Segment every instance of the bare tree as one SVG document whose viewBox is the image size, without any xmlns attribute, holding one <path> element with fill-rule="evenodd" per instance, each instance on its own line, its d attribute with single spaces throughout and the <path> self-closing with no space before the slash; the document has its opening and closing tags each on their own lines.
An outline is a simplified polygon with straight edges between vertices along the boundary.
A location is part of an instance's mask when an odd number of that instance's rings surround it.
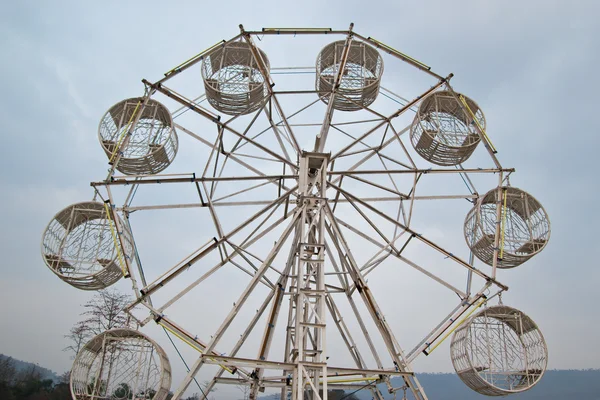
<svg viewBox="0 0 600 400">
<path fill-rule="evenodd" d="M 242 400 L 248 400 L 250 395 L 250 387 L 249 385 L 239 384 L 240 385 L 236 385 L 237 389 L 241 391 L 243 395 L 243 396 Z"/>
<path fill-rule="evenodd" d="M 69 351 L 74 354 L 70 357 L 75 359 L 75 357 L 90 337 L 90 334 L 87 328 L 80 322 L 78 322 L 71 328 L 68 335 L 64 335 L 65 338 L 69 339 L 70 343 L 68 346 L 63 349 L 63 351 Z"/>
<path fill-rule="evenodd" d="M 21 384 L 36 381 L 42 381 L 42 374 L 38 366 L 34 365 L 31 365 L 26 368 L 18 372 L 16 376 L 16 381 Z"/>
<path fill-rule="evenodd" d="M 70 340 L 70 345 L 62 350 L 73 352 L 73 357 L 78 353 L 88 340 L 94 336 L 111 329 L 125 327 L 129 327 L 129 321 L 127 315 L 122 311 L 131 301 L 130 297 L 113 289 L 104 289 L 96 293 L 91 300 L 84 304 L 84 312 L 80 314 L 85 318 L 78 322 L 70 329 L 69 334 L 64 337 Z"/>
<path fill-rule="evenodd" d="M 202 389 L 202 395 L 198 395 L 198 399 L 203 400 L 211 400 L 215 398 L 213 397 L 209 397 L 209 393 L 213 393 L 217 390 L 214 385 L 213 388 L 209 391 L 208 389 L 211 383 L 211 381 L 203 381 L 200 385 Z"/>
<path fill-rule="evenodd" d="M 69 384 L 70 380 L 71 371 L 69 370 L 70 371 L 66 371 L 59 376 L 59 383 L 68 384 Z"/>
<path fill-rule="evenodd" d="M 13 384 L 16 378 L 17 374 L 15 366 L 12 357 L 0 356 L 0 384 L 5 383 L 3 384 L 9 385 Z"/>
<path fill-rule="evenodd" d="M 85 310 L 81 315 L 87 318 L 77 323 L 82 325 L 88 330 L 91 335 L 97 335 L 103 332 L 111 329 L 129 326 L 128 317 L 122 310 L 131 302 L 130 297 L 113 289 L 106 289 L 100 291 L 89 301 L 84 306 Z"/>
</svg>

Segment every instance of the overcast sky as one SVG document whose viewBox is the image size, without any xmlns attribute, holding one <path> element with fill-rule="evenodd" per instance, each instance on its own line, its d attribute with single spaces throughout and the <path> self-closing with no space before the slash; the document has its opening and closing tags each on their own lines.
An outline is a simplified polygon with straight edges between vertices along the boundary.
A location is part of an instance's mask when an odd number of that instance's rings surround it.
<svg viewBox="0 0 600 400">
<path fill-rule="evenodd" d="M 534 195 L 545 207 L 552 222 L 552 238 L 544 251 L 519 268 L 501 272 L 500 279 L 510 287 L 504 302 L 522 309 L 539 324 L 549 345 L 549 368 L 600 368 L 600 350 L 593 345 L 600 335 L 600 317 L 595 293 L 600 282 L 594 228 L 600 221 L 594 207 L 600 194 L 599 180 L 593 165 L 598 147 L 597 101 L 600 30 L 597 20 L 600 5 L 592 1 L 543 1 L 521 2 L 437 1 L 368 3 L 352 1 L 181 3 L 153 2 L 7 2 L 0 17 L 1 89 L 4 94 L 0 111 L 2 144 L 0 154 L 3 221 L 0 227 L 3 262 L 0 295 L 1 313 L 0 352 L 62 372 L 71 368 L 70 354 L 61 351 L 67 344 L 62 337 L 78 319 L 81 307 L 93 294 L 71 288 L 48 271 L 39 254 L 42 231 L 55 213 L 67 205 L 92 198 L 89 183 L 106 177 L 106 159 L 97 140 L 97 126 L 102 115 L 115 102 L 142 94 L 141 79 L 157 80 L 167 70 L 218 41 L 237 35 L 239 22 L 249 29 L 265 27 L 331 27 L 345 30 L 352 21 L 357 32 L 378 39 L 432 66 L 440 74 L 454 73 L 453 86 L 478 102 L 487 117 L 488 129 L 504 166 L 518 169 L 510 182 Z M 154 224 L 169 233 L 159 238 L 142 232 L 147 252 L 143 257 L 173 263 L 200 244 L 202 235 L 192 236 L 196 227 L 181 214 L 155 214 Z M 463 247 L 460 224 L 468 207 L 461 205 L 455 237 L 446 236 L 449 219 L 424 219 L 423 233 Z M 433 359 L 415 364 L 417 371 L 451 371 L 447 342 Z M 191 161 L 196 153 L 182 150 L 182 161 L 167 172 L 199 172 L 203 164 Z M 195 308 L 185 310 L 191 319 L 205 318 L 218 325 L 230 308 L 229 303 L 201 316 Z M 177 380 L 184 374 L 181 362 L 157 329 L 146 330 L 168 350 Z M 296 60 L 298 55 L 285 55 L 285 41 L 264 45 L 272 60 Z M 399 286 L 381 277 L 373 279 L 373 286 L 382 293 L 396 292 Z M 404 80 L 390 62 L 384 72 L 411 91 L 414 81 Z M 307 49 L 307 65 L 311 65 L 319 48 Z M 440 299 L 429 296 L 424 302 L 436 308 Z M 126 291 L 130 283 L 121 282 L 115 286 Z M 422 333 L 433 327 L 433 323 L 420 329 Z M 192 362 L 194 353 L 185 353 Z"/>
</svg>

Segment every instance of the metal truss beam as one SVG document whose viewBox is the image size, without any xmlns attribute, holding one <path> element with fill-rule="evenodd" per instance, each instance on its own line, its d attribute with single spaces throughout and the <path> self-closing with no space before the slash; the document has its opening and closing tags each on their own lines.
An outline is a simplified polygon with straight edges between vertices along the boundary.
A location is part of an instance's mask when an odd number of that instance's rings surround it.
<svg viewBox="0 0 600 400">
<path fill-rule="evenodd" d="M 204 362 L 207 364 L 225 364 L 239 367 L 260 368 L 267 370 L 284 370 L 293 369 L 296 364 L 274 361 L 260 360 L 245 358 L 241 358 L 225 356 L 212 356 Z M 351 368 L 331 366 L 327 366 L 328 372 L 332 376 L 345 375 L 343 376 L 362 375 L 374 375 L 383 374 L 393 376 L 414 376 L 414 373 L 410 371 L 403 371 L 372 369 L 365 369 Z M 306 365 L 315 368 L 321 368 L 325 363 L 316 363 L 306 363 Z"/>
<path fill-rule="evenodd" d="M 411 234 L 420 241 L 428 245 L 443 254 L 447 257 L 455 261 L 460 265 L 464 267 L 488 281 L 493 283 L 504 290 L 508 290 L 508 287 L 474 267 L 470 264 L 426 238 L 420 234 L 409 228 L 393 218 L 389 217 L 387 214 L 383 213 L 367 203 L 332 183 L 328 181 L 328 185 L 341 193 L 348 199 L 362 205 L 366 208 Z"/>
</svg>

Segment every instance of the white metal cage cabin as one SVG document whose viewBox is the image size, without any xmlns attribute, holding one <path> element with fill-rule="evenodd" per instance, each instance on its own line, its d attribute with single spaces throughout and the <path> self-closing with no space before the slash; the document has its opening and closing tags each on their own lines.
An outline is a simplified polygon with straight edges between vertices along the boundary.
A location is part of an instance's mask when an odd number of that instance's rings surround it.
<svg viewBox="0 0 600 400">
<path fill-rule="evenodd" d="M 509 288 L 497 279 L 497 271 L 518 255 L 520 263 L 543 248 L 547 218 L 536 200 L 509 185 L 508 178 L 515 169 L 502 167 L 487 133 L 484 115 L 474 101 L 454 91 L 450 84 L 451 74 L 445 77 L 433 72 L 431 67 L 379 41 L 354 32 L 352 23 L 347 31 L 324 28 L 267 28 L 249 32 L 240 25 L 240 34 L 220 42 L 168 71 L 161 80 L 145 82 L 144 96 L 121 102 L 103 118 L 112 127 L 100 135 L 111 164 L 109 177 L 91 184 L 106 207 L 116 249 L 127 249 L 129 231 L 121 223 L 133 212 L 204 208 L 214 225 L 215 236 L 179 261 L 148 281 L 138 255 L 124 254 L 122 266 L 133 287 L 136 298 L 125 310 L 140 327 L 154 321 L 198 353 L 185 378 L 174 387 L 173 399 L 180 399 L 206 364 L 219 366 L 205 391 L 225 384 L 248 385 L 251 400 L 267 389 L 280 392 L 280 398 L 326 400 L 328 390 L 368 390 L 374 399 L 383 400 L 382 384 L 389 393 L 403 392 L 419 400 L 428 399 L 412 367 L 413 360 L 430 354 L 453 333 L 452 360 L 461 378 L 475 391 L 492 395 L 526 390 L 538 382 L 545 368 L 546 348 L 529 339 L 540 330 L 522 312 L 502 306 L 485 308 L 488 301 Z M 399 311 L 375 300 L 379 296 L 366 280 L 387 262 L 401 265 L 447 293 L 457 303 L 407 352 L 384 315 Z M 163 111 L 155 97 L 180 105 L 168 116 L 149 118 L 165 127 L 164 146 L 174 139 L 174 128 L 207 153 L 204 171 L 175 172 L 176 162 L 169 174 L 156 173 L 171 163 L 175 154 L 165 147 L 168 162 L 127 170 L 128 147 L 141 142 L 147 150 L 150 135 L 137 133 L 151 109 Z M 189 326 L 192 320 L 175 321 L 169 312 L 223 268 L 243 272 L 245 286 L 216 330 L 200 338 Z M 421 201 L 445 201 L 466 199 L 475 205 L 465 224 L 467 244 L 484 263 L 483 268 L 434 242 L 417 229 L 413 217 Z M 317 36 L 342 38 L 312 53 L 302 46 L 308 60 L 318 59 L 314 67 L 271 67 L 267 54 L 257 47 L 255 40 L 280 40 Z M 388 88 L 382 68 L 385 55 L 387 72 L 401 64 L 433 83 L 408 100 Z M 199 197 L 196 203 L 138 204 L 137 193 L 154 184 L 168 189 L 190 184 Z M 468 188 L 468 194 L 446 193 L 437 184 L 435 193 L 418 194 L 425 182 L 436 177 L 459 182 Z M 444 260 L 446 267 L 465 279 L 458 284 L 433 269 L 429 258 L 415 259 L 423 248 Z M 497 354 L 501 362 L 487 363 L 463 345 L 481 332 L 480 320 L 493 335 L 475 342 L 478 351 Z M 336 334 L 348 361 L 336 365 L 336 355 L 328 350 L 330 331 Z M 492 167 L 468 167 L 476 147 L 491 161 Z M 275 85 L 290 72 L 312 75 L 305 86 L 294 75 L 288 82 L 293 89 Z M 479 196 L 473 178 L 488 179 L 492 195 Z M 45 260 L 56 258 L 55 266 L 67 262 L 59 251 L 44 252 Z M 310 128 L 315 142 L 307 147 L 301 128 Z M 254 332 L 261 332 L 258 345 L 249 349 L 247 343 Z M 240 332 L 234 323 L 242 314 L 250 320 Z M 244 309 L 250 298 L 259 302 L 257 310 Z M 234 344 L 223 339 L 230 333 L 239 338 Z M 234 214 L 235 207 L 244 207 L 245 214 Z M 399 312 L 418 311 L 415 304 Z M 274 347 L 275 338 L 281 338 L 282 348 Z M 306 105 L 299 100 L 302 96 L 311 97 Z M 489 327 L 492 319 L 502 330 Z M 467 319 L 483 305 L 483 311 Z M 536 359 L 528 357 L 535 348 Z M 174 77 L 192 77 L 182 81 Z"/>
<path fill-rule="evenodd" d="M 142 399 L 164 400 L 168 396 L 171 383 L 171 367 L 167 356 L 163 349 L 150 338 L 138 331 L 131 329 L 121 328 L 107 331 L 96 336 L 89 341 L 76 356 L 70 375 L 70 388 L 74 400 L 111 399 L 109 400 Z"/>
<path fill-rule="evenodd" d="M 99 137 L 102 147 L 109 159 L 110 164 L 119 160 L 117 169 L 121 172 L 128 175 L 142 175 L 159 173 L 169 166 L 177 153 L 178 141 L 170 112 L 165 106 L 153 99 L 133 98 L 121 101 L 110 108 L 101 120 L 99 127 Z"/>
<path fill-rule="evenodd" d="M 381 56 L 374 48 L 363 42 L 352 42 L 347 46 L 346 41 L 342 40 L 331 43 L 323 48 L 318 56 L 316 64 L 316 89 L 324 102 L 329 102 L 334 85 L 338 85 L 335 96 L 332 100 L 334 109 L 344 111 L 357 111 L 369 106 L 374 102 L 379 92 L 380 79 L 383 73 L 383 60 Z M 336 83 L 336 75 L 341 75 L 341 79 Z"/>
<path fill-rule="evenodd" d="M 268 93 L 263 73 L 261 68 L 269 69 L 269 62 L 266 54 L 259 49 L 254 50 L 259 57 L 256 58 L 252 47 L 243 41 L 235 41 L 216 49 L 204 58 L 201 69 L 204 82 L 206 96 L 212 107 L 228 115 L 241 115 L 250 113 L 260 108 L 263 104 Z"/>
<path fill-rule="evenodd" d="M 489 396 L 502 396 L 527 390 L 540 380 L 547 366 L 547 347 L 542 334 L 535 322 L 525 314 L 513 308 L 502 305 L 487 307 L 473 316 L 456 330 L 451 343 L 451 356 L 454 367 L 462 381 L 474 390 Z"/>
<path fill-rule="evenodd" d="M 540 252 L 545 246 L 550 236 L 550 223 L 547 213 L 539 202 L 531 195 L 517 188 L 505 186 L 491 190 L 483 196 L 479 200 L 466 217 L 464 228 L 466 240 L 474 255 L 488 265 L 492 265 L 496 246 L 495 237 L 496 223 L 498 219 L 497 210 L 497 205 L 501 203 L 501 232 L 497 265 L 500 268 L 510 268 L 518 266 Z"/>
<path fill-rule="evenodd" d="M 62 280 L 77 288 L 85 290 L 98 290 L 103 289 L 113 284 L 126 274 L 122 258 L 131 256 L 133 252 L 133 245 L 131 235 L 128 229 L 124 228 L 120 234 L 121 242 L 116 241 L 116 230 L 111 211 L 107 204 L 93 201 L 74 204 L 57 213 L 45 230 L 42 237 L 42 256 L 47 266 Z"/>
<path fill-rule="evenodd" d="M 478 105 L 472 100 L 451 91 L 438 91 L 429 96 L 420 104 L 411 129 L 411 141 L 417 153 L 425 159 L 435 164 L 443 166 L 451 166 L 458 165 L 466 161 L 474 151 L 480 141 L 480 132 L 485 132 L 485 118 Z"/>
</svg>

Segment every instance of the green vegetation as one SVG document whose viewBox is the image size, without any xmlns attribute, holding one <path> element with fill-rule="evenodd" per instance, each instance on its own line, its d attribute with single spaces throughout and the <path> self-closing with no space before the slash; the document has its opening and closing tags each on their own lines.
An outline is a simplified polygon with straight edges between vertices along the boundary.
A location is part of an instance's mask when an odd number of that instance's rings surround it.
<svg viewBox="0 0 600 400">
<path fill-rule="evenodd" d="M 58 378 L 55 374 L 48 370 L 33 364 L 14 359 L 0 354 L 0 399 L 5 400 L 70 400 L 71 398 L 68 381 L 69 377 L 67 372 Z M 52 379 L 56 376 L 56 380 Z"/>
</svg>

